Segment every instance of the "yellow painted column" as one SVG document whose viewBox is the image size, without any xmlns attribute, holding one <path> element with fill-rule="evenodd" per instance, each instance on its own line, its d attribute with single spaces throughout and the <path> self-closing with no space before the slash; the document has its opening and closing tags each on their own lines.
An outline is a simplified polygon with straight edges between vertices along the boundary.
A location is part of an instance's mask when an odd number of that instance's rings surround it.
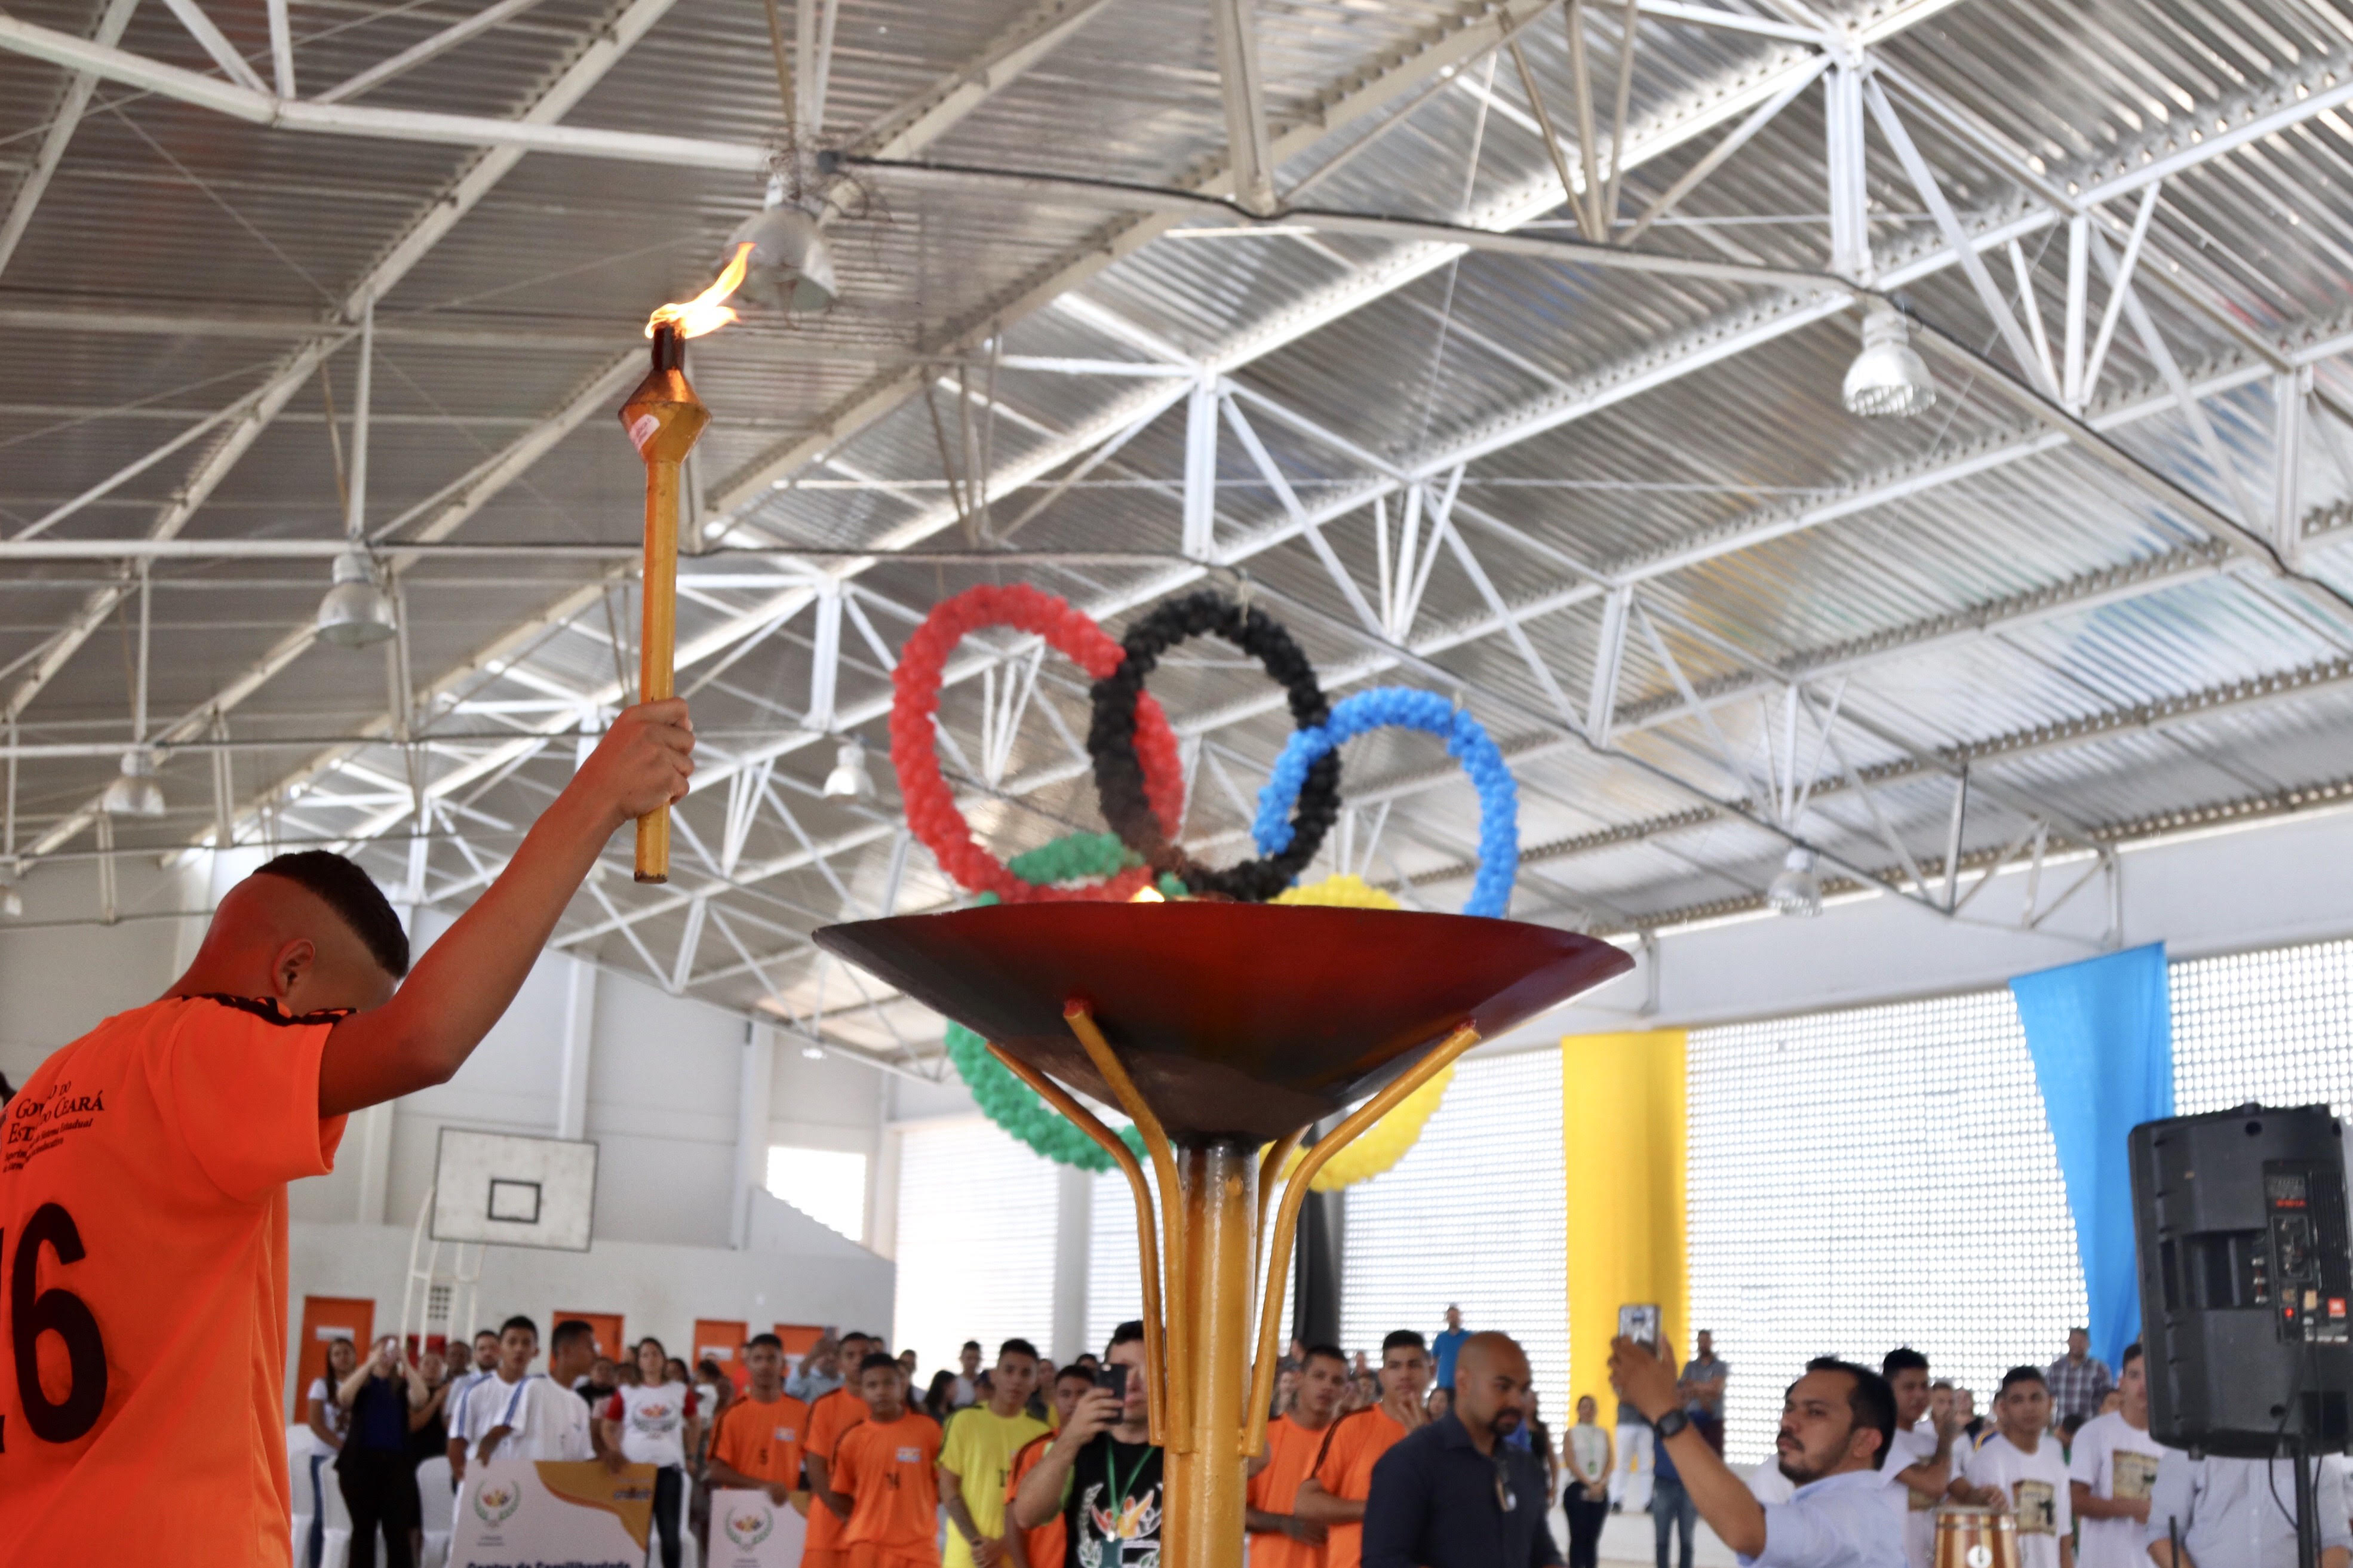
<svg viewBox="0 0 2353 1568">
<path fill-rule="evenodd" d="M 1589 1394 L 1599 1403 L 1599 1419 L 1606 1427 L 1615 1420 L 1615 1397 L 1609 1386 L 1608 1358 L 1621 1304 L 1657 1303 L 1666 1342 L 1680 1363 L 1692 1351 L 1686 1241 L 1685 1032 L 1658 1031 L 1565 1037 L 1562 1041 L 1564 1159 L 1567 1186 L 1567 1281 L 1570 1332 L 1572 1405 L 1556 1418 L 1561 1425 L 1574 1420 L 1574 1397 Z"/>
</svg>

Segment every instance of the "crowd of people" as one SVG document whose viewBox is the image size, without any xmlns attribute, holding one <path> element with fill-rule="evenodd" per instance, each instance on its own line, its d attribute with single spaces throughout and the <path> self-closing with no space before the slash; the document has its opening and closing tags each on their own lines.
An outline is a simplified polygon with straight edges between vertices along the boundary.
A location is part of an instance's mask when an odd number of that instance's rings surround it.
<svg viewBox="0 0 2353 1568">
<path fill-rule="evenodd" d="M 1398 1329 L 1372 1353 L 1293 1341 L 1278 1369 L 1266 1444 L 1250 1467 L 1246 1519 L 1251 1568 L 1535 1568 L 1565 1560 L 1547 1517 L 1556 1497 L 1566 1516 L 1568 1568 L 1593 1568 L 1609 1513 L 1650 1513 L 1657 1568 L 1693 1568 L 1697 1521 L 1767 1568 L 1933 1568 L 1936 1510 L 1980 1508 L 2009 1516 L 2022 1568 L 2288 1568 L 2293 1521 L 2267 1501 L 2282 1484 L 2262 1461 L 2189 1458 L 2150 1438 L 2145 1363 L 2136 1344 L 2113 1374 L 2075 1330 L 2064 1356 L 2006 1373 L 1988 1414 L 1909 1346 L 1888 1352 L 1877 1372 L 1828 1356 L 1810 1363 L 1786 1393 L 1774 1461 L 1740 1473 L 1723 1460 L 1726 1363 L 1705 1331 L 1680 1367 L 1655 1345 L 1621 1338 L 1612 1348 L 1615 1427 L 1604 1427 L 1589 1394 L 1557 1437 L 1541 1418 L 1525 1354 L 1507 1334 L 1470 1332 L 1451 1306 L 1440 1333 Z M 748 1342 L 740 1391 L 713 1360 L 691 1369 L 649 1337 L 617 1362 L 600 1355 L 586 1321 L 556 1323 L 542 1373 L 536 1324 L 521 1316 L 478 1335 L 463 1365 L 429 1350 L 412 1364 L 387 1337 L 363 1362 L 348 1341 L 330 1345 L 329 1370 L 308 1391 L 316 1486 L 331 1463 L 352 1517 L 353 1568 L 412 1562 L 423 1517 L 418 1463 L 446 1454 L 453 1489 L 472 1467 L 500 1456 L 653 1466 L 659 1561 L 679 1568 L 683 1528 L 706 1532 L 711 1490 L 764 1489 L 781 1506 L 806 1491 L 807 1568 L 1150 1568 L 1162 1532 L 1161 1451 L 1152 1442 L 1142 1324 L 1121 1324 L 1104 1352 L 1058 1367 L 1026 1339 L 1005 1340 L 988 1363 L 976 1340 L 916 1393 L 918 1359 L 870 1331 L 829 1332 L 794 1363 L 775 1334 Z M 2325 1568 L 2350 1568 L 2347 1479 L 2335 1461 L 2318 1473 Z"/>
</svg>

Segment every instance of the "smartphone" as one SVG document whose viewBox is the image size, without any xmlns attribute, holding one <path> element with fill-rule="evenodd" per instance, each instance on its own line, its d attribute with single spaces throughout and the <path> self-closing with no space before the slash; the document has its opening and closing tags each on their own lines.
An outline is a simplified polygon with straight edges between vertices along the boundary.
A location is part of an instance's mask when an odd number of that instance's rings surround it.
<svg viewBox="0 0 2353 1568">
<path fill-rule="evenodd" d="M 1618 1321 L 1619 1337 L 1630 1339 L 1654 1347 L 1660 1342 L 1660 1307 L 1656 1304 L 1624 1304 L 1620 1309 Z"/>
<path fill-rule="evenodd" d="M 1124 1363 L 1113 1363 L 1102 1366 L 1096 1375 L 1096 1387 L 1111 1391 L 1124 1406 L 1131 1367 Z"/>
</svg>

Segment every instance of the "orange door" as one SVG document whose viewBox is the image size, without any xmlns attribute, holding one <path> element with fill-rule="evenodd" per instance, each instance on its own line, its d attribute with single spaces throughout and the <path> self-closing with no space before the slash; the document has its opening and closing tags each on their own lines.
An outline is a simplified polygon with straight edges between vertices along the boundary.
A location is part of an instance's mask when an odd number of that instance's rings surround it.
<svg viewBox="0 0 2353 1568">
<path fill-rule="evenodd" d="M 772 1329 L 783 1343 L 788 1376 L 797 1373 L 805 1357 L 823 1336 L 825 1329 L 813 1325 L 777 1323 Z"/>
<path fill-rule="evenodd" d="M 623 1320 L 622 1315 L 559 1309 L 551 1317 L 551 1333 L 554 1325 L 574 1318 L 589 1323 L 594 1331 L 596 1354 L 617 1361 L 623 1355 Z"/>
<path fill-rule="evenodd" d="M 306 1296 L 303 1303 L 297 1378 L 290 1392 L 292 1397 L 291 1419 L 300 1420 L 307 1410 L 307 1394 L 312 1382 L 325 1373 L 329 1342 L 338 1338 L 350 1339 L 363 1358 L 371 1341 L 375 1303 L 373 1300 Z"/>
<path fill-rule="evenodd" d="M 691 1370 L 706 1358 L 715 1360 L 739 1391 L 748 1383 L 748 1373 L 743 1363 L 742 1352 L 748 1335 L 748 1325 L 743 1321 L 698 1320 L 694 1325 L 692 1338 L 693 1353 L 689 1362 Z"/>
</svg>

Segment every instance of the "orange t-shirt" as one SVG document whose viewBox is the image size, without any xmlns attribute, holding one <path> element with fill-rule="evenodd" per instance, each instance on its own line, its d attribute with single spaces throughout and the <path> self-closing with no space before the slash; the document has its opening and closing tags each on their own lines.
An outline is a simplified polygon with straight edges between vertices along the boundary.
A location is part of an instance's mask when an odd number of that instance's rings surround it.
<svg viewBox="0 0 2353 1568">
<path fill-rule="evenodd" d="M 873 1547 L 895 1560 L 912 1560 L 936 1564 L 939 1498 L 935 1469 L 943 1436 L 941 1426 L 928 1416 L 910 1410 L 888 1424 L 869 1419 L 844 1433 L 836 1450 L 831 1487 L 852 1497 L 852 1511 L 841 1539 L 849 1547 Z"/>
<path fill-rule="evenodd" d="M 845 1386 L 826 1393 L 810 1405 L 803 1455 L 835 1465 L 839 1442 L 846 1431 L 867 1419 L 868 1406 Z M 810 1552 L 831 1552 L 839 1551 L 847 1523 L 821 1500 L 812 1499 L 804 1544 L 805 1565 Z M 838 1480 L 828 1476 L 829 1490 L 843 1490 Z"/>
<path fill-rule="evenodd" d="M 1018 1532 L 1029 1568 L 1061 1568 L 1066 1553 L 1066 1527 L 1063 1514 L 1058 1510 L 1045 1524 Z M 1011 1508 L 1023 1479 L 1039 1462 L 1055 1438 L 1050 1432 L 1034 1438 L 1017 1452 L 1009 1469 L 1006 1497 L 1008 1527 L 1013 1519 Z M 1016 1532 L 1008 1528 L 1008 1539 Z"/>
<path fill-rule="evenodd" d="M 1345 1500 L 1362 1501 L 1368 1499 L 1371 1473 L 1377 1459 L 1406 1435 L 1406 1428 L 1377 1405 L 1341 1417 L 1325 1429 L 1312 1475 L 1328 1494 Z M 1359 1568 L 1361 1562 L 1362 1523 L 1335 1523 L 1328 1528 L 1324 1568 Z"/>
<path fill-rule="evenodd" d="M 329 1172 L 344 1121 L 318 1115 L 321 1052 L 337 1014 L 289 1019 L 267 1004 L 231 998 L 170 998 L 113 1016 L 47 1059 L 7 1108 L 0 1145 L 0 1240 L 12 1289 L 0 1291 L 0 1339 L 37 1354 L 37 1379 L 19 1382 L 16 1356 L 0 1357 L 0 1487 L 8 1524 L 0 1532 L 0 1565 L 15 1568 L 101 1561 L 289 1564 L 291 1554 L 283 1388 L 288 1341 L 288 1181 Z"/>
<path fill-rule="evenodd" d="M 1264 1513 L 1285 1515 L 1295 1513 L 1298 1489 L 1314 1470 L 1329 1426 L 1312 1430 L 1299 1425 L 1288 1414 L 1269 1422 L 1270 1462 L 1249 1480 L 1247 1507 Z M 1324 1568 L 1326 1548 L 1297 1541 L 1279 1531 L 1255 1531 L 1248 1538 L 1250 1568 Z"/>
<path fill-rule="evenodd" d="M 789 1395 L 780 1395 L 775 1402 L 764 1403 L 748 1394 L 729 1404 L 719 1416 L 709 1452 L 711 1458 L 724 1463 L 741 1474 L 769 1483 L 798 1489 L 809 1415 L 808 1406 Z"/>
</svg>

